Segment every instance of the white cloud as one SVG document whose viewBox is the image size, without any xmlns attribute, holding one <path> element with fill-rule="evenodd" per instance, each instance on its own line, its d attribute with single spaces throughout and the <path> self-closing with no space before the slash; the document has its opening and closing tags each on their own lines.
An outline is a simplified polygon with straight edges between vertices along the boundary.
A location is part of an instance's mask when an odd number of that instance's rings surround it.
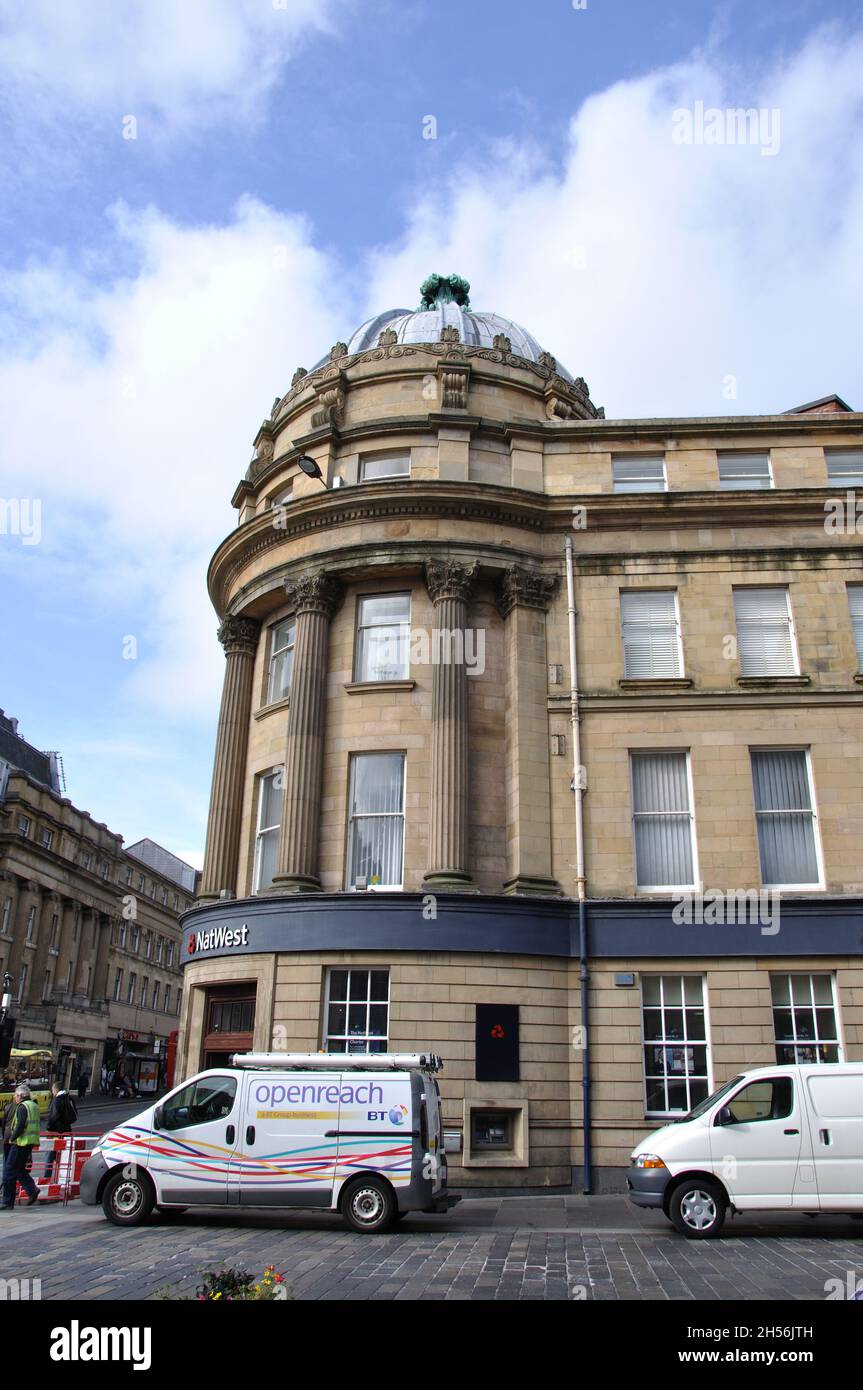
<svg viewBox="0 0 863 1390">
<path fill-rule="evenodd" d="M 206 596 L 205 579 L 210 552 L 237 521 L 229 498 L 248 464 L 257 427 L 299 363 L 310 365 L 344 330 L 354 313 L 338 305 L 337 273 L 327 257 L 313 248 L 306 224 L 245 198 L 225 226 L 182 228 L 149 210 L 136 215 L 121 207 L 112 212 L 118 250 L 137 261 L 138 272 L 97 287 L 57 260 L 8 278 L 7 328 L 19 309 L 22 332 L 6 334 L 0 353 L 0 415 L 5 423 L 0 449 L 5 495 L 42 497 L 42 543 L 28 583 L 60 586 L 76 609 L 91 605 L 131 703 L 147 703 L 173 715 L 198 715 L 218 701 L 222 656 L 215 638 L 216 618 Z M 137 660 L 123 661 L 122 637 L 137 637 Z M 6 563 L 25 564 L 30 556 L 7 548 Z"/>
<path fill-rule="evenodd" d="M 158 132 L 205 125 L 220 119 L 242 120 L 254 116 L 284 66 L 308 34 L 331 31 L 339 10 L 353 0 L 88 0 L 82 4 L 65 4 L 52 0 L 0 0 L 0 70 L 5 104 L 20 117 L 61 128 L 79 116 L 112 116 L 118 124 L 125 114 L 135 114 Z"/>
<path fill-rule="evenodd" d="M 587 100 L 574 117 L 561 174 L 530 151 L 502 149 L 486 162 L 458 170 L 446 186 L 417 200 L 404 241 L 377 257 L 374 302 L 399 304 L 430 269 L 458 271 L 473 282 L 473 305 L 497 310 L 525 324 L 573 373 L 586 376 L 595 401 L 614 415 L 770 413 L 837 390 L 863 409 L 858 330 L 863 294 L 859 263 L 863 234 L 863 109 L 859 77 L 863 62 L 863 36 L 824 31 L 787 60 L 748 79 L 713 51 L 688 63 L 613 86 Z M 780 149 L 773 158 L 748 145 L 677 145 L 672 140 L 672 112 L 699 102 L 720 107 L 761 106 L 780 111 Z M 723 397 L 724 379 L 731 374 L 737 379 L 737 400 Z"/>
</svg>

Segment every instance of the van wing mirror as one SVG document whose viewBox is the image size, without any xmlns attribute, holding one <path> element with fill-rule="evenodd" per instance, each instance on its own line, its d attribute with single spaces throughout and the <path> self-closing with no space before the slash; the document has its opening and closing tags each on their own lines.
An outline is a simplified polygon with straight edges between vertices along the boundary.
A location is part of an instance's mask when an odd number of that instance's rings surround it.
<svg viewBox="0 0 863 1390">
<path fill-rule="evenodd" d="M 162 1129 L 164 1126 L 164 1109 L 162 1105 L 158 1105 L 154 1111 L 153 1116 L 153 1127 L 156 1129 Z"/>
<path fill-rule="evenodd" d="M 732 1111 L 729 1105 L 723 1105 L 717 1113 L 715 1124 L 719 1126 L 725 1126 L 735 1124 L 735 1119 Z"/>
</svg>

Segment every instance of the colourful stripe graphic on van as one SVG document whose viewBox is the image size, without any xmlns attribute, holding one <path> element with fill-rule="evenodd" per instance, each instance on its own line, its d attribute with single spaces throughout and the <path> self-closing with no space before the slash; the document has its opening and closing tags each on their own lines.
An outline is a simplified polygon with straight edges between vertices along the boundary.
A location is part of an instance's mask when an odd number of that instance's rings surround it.
<svg viewBox="0 0 863 1390">
<path fill-rule="evenodd" d="M 257 1156 L 200 1141 L 194 1144 L 157 1131 L 132 1127 L 121 1127 L 108 1133 L 103 1142 L 102 1152 L 107 1164 L 140 1162 L 156 1175 L 174 1176 L 203 1183 L 225 1184 L 229 1176 L 253 1187 L 278 1187 L 325 1181 L 341 1181 L 352 1173 L 367 1171 L 385 1173 L 394 1185 L 409 1183 L 411 1174 L 412 1143 L 400 1137 L 389 1142 L 369 1134 L 366 1146 L 354 1139 L 338 1153 L 338 1140 L 334 1139 L 319 1143 Z"/>
</svg>

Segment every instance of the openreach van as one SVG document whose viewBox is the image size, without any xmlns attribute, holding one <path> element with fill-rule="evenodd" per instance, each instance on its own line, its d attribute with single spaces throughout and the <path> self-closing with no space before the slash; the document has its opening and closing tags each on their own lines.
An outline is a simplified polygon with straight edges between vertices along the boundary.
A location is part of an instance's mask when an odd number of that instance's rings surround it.
<svg viewBox="0 0 863 1390">
<path fill-rule="evenodd" d="M 439 1089 L 434 1074 L 442 1069 L 440 1058 L 431 1054 L 246 1054 L 232 1055 L 230 1067 L 207 1070 L 189 1079 L 158 1103 L 105 1134 L 82 1170 L 80 1194 L 85 1204 L 101 1204 L 106 1217 L 116 1225 L 131 1226 L 143 1222 L 153 1210 L 180 1211 L 196 1206 L 336 1209 L 357 1232 L 381 1232 L 409 1211 L 443 1212 L 460 1199 L 448 1194 Z"/>
<path fill-rule="evenodd" d="M 719 1235 L 727 1212 L 759 1210 L 838 1213 L 863 1217 L 863 1062 L 853 1063 L 764 1067 L 740 1073 L 678 1121 L 654 1131 L 632 1151 L 628 1181 L 630 1199 L 638 1206 L 660 1208 L 685 1237 L 708 1238 Z"/>
</svg>

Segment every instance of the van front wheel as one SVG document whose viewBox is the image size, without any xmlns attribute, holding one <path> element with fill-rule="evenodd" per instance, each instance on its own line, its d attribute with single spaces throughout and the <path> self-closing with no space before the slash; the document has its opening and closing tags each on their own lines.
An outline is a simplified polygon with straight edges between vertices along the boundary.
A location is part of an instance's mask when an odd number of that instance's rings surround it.
<svg viewBox="0 0 863 1390">
<path fill-rule="evenodd" d="M 388 1229 L 395 1219 L 396 1205 L 393 1192 L 389 1184 L 377 1178 L 363 1178 L 351 1185 L 342 1199 L 342 1213 L 348 1224 L 356 1231 L 364 1233 L 379 1233 Z"/>
<path fill-rule="evenodd" d="M 148 1218 L 154 1206 L 154 1193 L 149 1181 L 143 1174 L 123 1168 L 109 1179 L 103 1191 L 102 1202 L 103 1212 L 109 1221 L 118 1226 L 132 1226 L 140 1224 Z"/>
<path fill-rule="evenodd" d="M 726 1212 L 726 1200 L 723 1192 L 717 1184 L 701 1178 L 694 1178 L 683 1182 L 673 1191 L 669 1206 L 669 1213 L 672 1223 L 679 1232 L 690 1239 L 704 1239 L 718 1236 L 723 1226 Z"/>
</svg>

